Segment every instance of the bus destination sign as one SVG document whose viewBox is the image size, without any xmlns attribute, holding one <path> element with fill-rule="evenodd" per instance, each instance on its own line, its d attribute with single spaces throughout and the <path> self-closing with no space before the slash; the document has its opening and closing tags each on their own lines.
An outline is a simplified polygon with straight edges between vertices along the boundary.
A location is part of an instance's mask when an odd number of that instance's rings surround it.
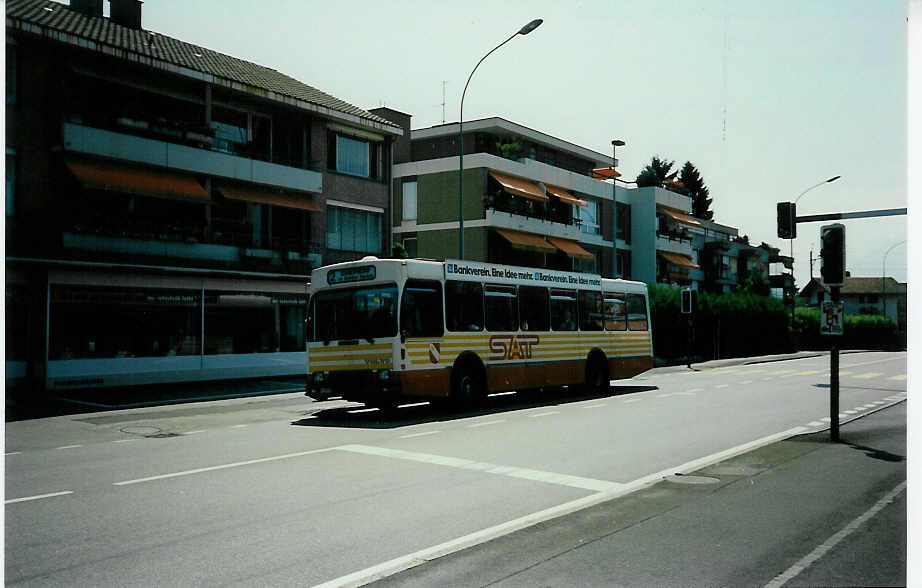
<svg viewBox="0 0 922 588">
<path fill-rule="evenodd" d="M 567 287 L 601 287 L 601 279 L 599 275 L 540 269 L 525 268 L 465 261 L 451 260 L 445 260 L 445 278 L 466 281 L 485 281 L 497 283 L 531 283 L 537 285 L 551 286 L 556 285 Z"/>
<path fill-rule="evenodd" d="M 376 276 L 376 268 L 370 265 L 368 266 L 361 266 L 330 270 L 327 275 L 327 281 L 329 285 L 335 285 L 363 281 L 374 280 Z"/>
</svg>

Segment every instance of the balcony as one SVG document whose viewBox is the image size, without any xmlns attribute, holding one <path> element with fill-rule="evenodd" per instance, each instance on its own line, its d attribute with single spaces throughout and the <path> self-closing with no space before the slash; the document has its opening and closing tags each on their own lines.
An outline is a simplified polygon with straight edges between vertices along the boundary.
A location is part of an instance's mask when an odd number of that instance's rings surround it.
<svg viewBox="0 0 922 588">
<path fill-rule="evenodd" d="M 687 231 L 657 231 L 656 236 L 656 249 L 659 251 L 664 251 L 692 257 L 692 246 L 693 240 L 691 234 Z"/>
<path fill-rule="evenodd" d="M 322 193 L 323 176 L 321 172 L 282 165 L 212 150 L 207 136 L 199 135 L 190 138 L 189 134 L 176 130 L 160 133 L 163 140 L 86 126 L 66 121 L 62 126 L 63 148 L 68 151 L 117 159 L 222 178 L 265 184 L 298 191 L 317 193 Z M 181 141 L 199 142 L 202 147 L 180 144 Z"/>
<path fill-rule="evenodd" d="M 494 208 L 490 208 L 485 211 L 486 227 L 511 229 L 528 233 L 535 233 L 547 236 L 567 239 L 575 241 L 580 241 L 583 234 L 580 227 L 576 224 L 569 224 L 527 216 L 520 214 L 498 210 Z"/>
</svg>

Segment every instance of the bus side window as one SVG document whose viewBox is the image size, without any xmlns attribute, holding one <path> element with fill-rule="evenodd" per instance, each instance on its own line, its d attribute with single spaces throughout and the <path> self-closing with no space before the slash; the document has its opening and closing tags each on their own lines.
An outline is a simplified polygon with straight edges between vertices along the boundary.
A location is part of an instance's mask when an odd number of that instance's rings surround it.
<svg viewBox="0 0 922 588">
<path fill-rule="evenodd" d="M 519 300 L 520 322 L 521 330 L 526 331 L 545 331 L 549 330 L 549 302 L 548 289 L 543 287 L 523 286 L 519 286 Z"/>
<path fill-rule="evenodd" d="M 401 333 L 409 337 L 441 337 L 443 333 L 442 290 L 441 283 L 437 281 L 408 280 L 403 290 L 400 309 Z"/>
<path fill-rule="evenodd" d="M 598 331 L 602 330 L 603 320 L 602 297 L 600 292 L 594 291 L 580 291 L 578 297 L 580 330 L 589 331 Z"/>
<path fill-rule="evenodd" d="M 551 326 L 554 331 L 577 331 L 577 315 L 576 292 L 564 290 L 551 290 L 550 302 L 551 318 Z"/>
<path fill-rule="evenodd" d="M 518 329 L 518 300 L 515 286 L 487 285 L 484 289 L 484 304 L 486 327 L 488 331 L 514 331 Z"/>
<path fill-rule="evenodd" d="M 483 330 L 483 286 L 479 283 L 450 280 L 445 282 L 446 317 L 448 330 L 458 332 Z"/>
<path fill-rule="evenodd" d="M 627 294 L 627 303 L 628 325 L 630 330 L 648 330 L 646 300 L 644 296 L 640 294 Z"/>
<path fill-rule="evenodd" d="M 625 295 L 621 293 L 604 292 L 604 298 L 605 320 L 605 330 L 622 331 L 627 330 L 626 318 Z"/>
</svg>

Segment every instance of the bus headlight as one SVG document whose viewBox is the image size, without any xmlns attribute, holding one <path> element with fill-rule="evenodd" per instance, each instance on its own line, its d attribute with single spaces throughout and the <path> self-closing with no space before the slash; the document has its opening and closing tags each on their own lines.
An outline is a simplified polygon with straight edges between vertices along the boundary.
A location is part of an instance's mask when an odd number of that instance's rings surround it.
<svg viewBox="0 0 922 588">
<path fill-rule="evenodd" d="M 379 380 L 383 381 L 387 381 L 391 378 L 391 373 L 389 369 L 383 369 L 378 372 L 378 376 Z"/>
<path fill-rule="evenodd" d="M 313 379 L 315 384 L 318 385 L 322 384 L 325 380 L 323 372 L 316 372 Z"/>
</svg>

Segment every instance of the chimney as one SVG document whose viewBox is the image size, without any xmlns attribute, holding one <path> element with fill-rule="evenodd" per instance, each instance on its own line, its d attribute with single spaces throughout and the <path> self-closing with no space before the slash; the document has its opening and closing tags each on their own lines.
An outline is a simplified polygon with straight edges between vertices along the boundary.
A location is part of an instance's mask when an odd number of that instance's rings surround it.
<svg viewBox="0 0 922 588">
<path fill-rule="evenodd" d="M 75 11 L 90 17 L 103 17 L 103 0 L 70 0 L 70 8 Z"/>
<path fill-rule="evenodd" d="M 111 22 L 130 28 L 140 30 L 141 28 L 141 8 L 142 2 L 139 0 L 110 0 L 110 18 Z M 91 0 L 80 0 L 83 1 L 93 1 Z"/>
</svg>

